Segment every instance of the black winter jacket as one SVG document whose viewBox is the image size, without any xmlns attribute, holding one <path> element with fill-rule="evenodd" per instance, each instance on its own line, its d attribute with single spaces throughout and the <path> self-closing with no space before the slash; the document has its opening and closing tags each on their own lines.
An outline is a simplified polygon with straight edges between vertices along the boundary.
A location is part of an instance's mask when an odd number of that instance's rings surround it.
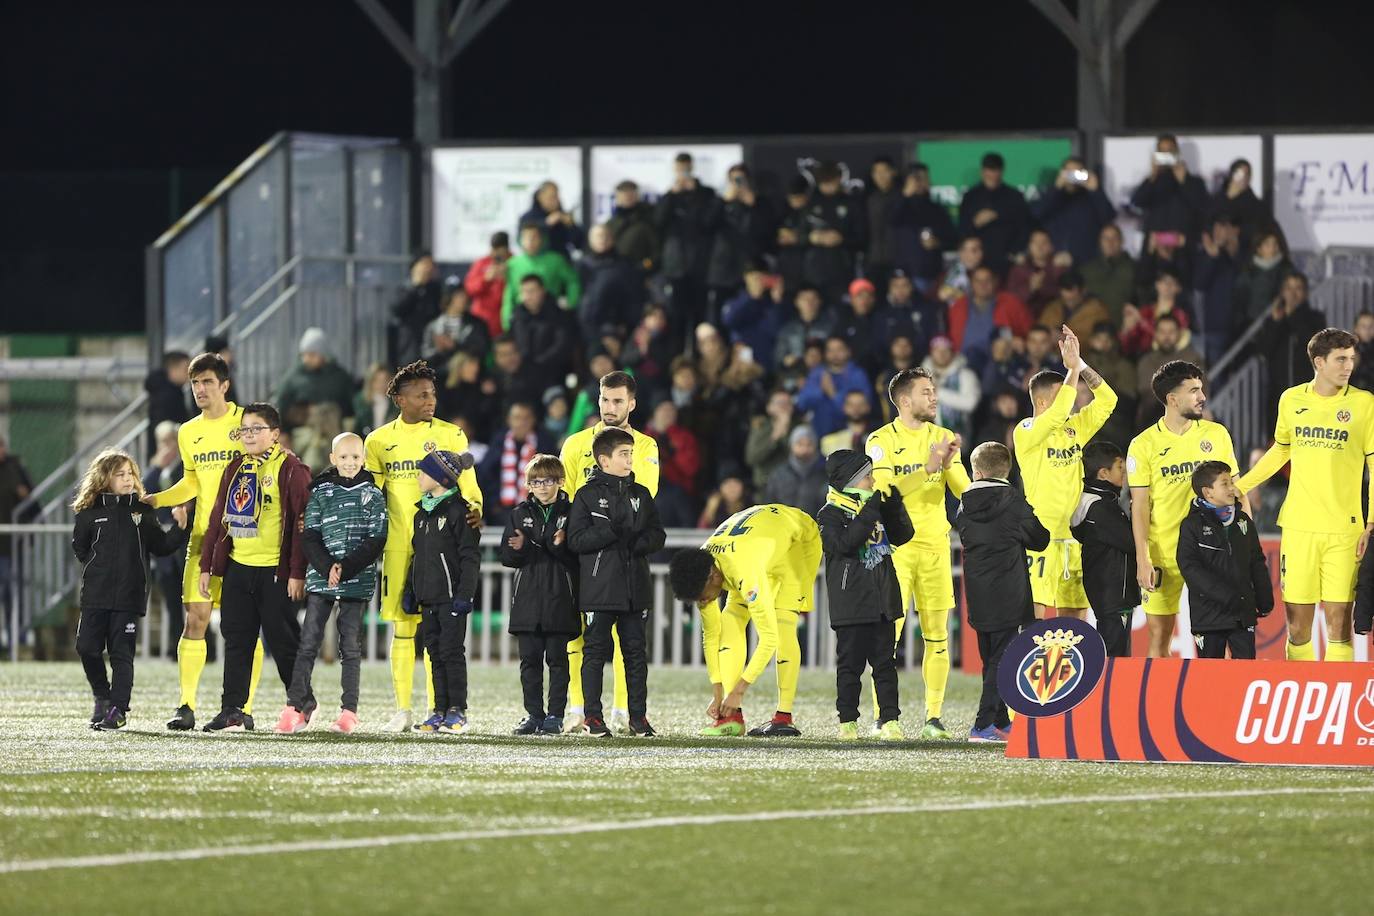
<svg viewBox="0 0 1374 916">
<path fill-rule="evenodd" d="M 661 270 L 668 279 L 691 278 L 705 283 L 713 236 L 721 202 L 712 189 L 698 182 L 690 191 L 666 193 L 658 200 L 655 209 L 655 224 L 662 240 Z"/>
<path fill-rule="evenodd" d="M 963 567 L 969 626 L 985 633 L 1015 628 L 1035 620 L 1026 555 L 1026 550 L 1043 551 L 1050 542 L 1050 534 L 1037 519 L 1021 491 L 1000 478 L 975 481 L 965 492 L 954 521 L 964 549 Z"/>
<path fill-rule="evenodd" d="M 803 281 L 824 288 L 845 285 L 854 277 L 854 252 L 860 250 L 863 233 L 863 217 L 860 201 L 842 193 L 829 196 L 816 192 L 806 208 L 805 231 L 808 243 L 803 263 Z M 837 230 L 842 236 L 842 243 L 833 247 L 809 244 L 809 233 L 820 230 Z"/>
<path fill-rule="evenodd" d="M 903 616 L 899 586 L 890 550 L 911 540 L 914 529 L 902 499 L 879 492 L 867 501 L 857 514 L 832 500 L 816 513 L 825 559 L 831 628 L 899 619 Z M 885 539 L 888 550 L 880 548 Z"/>
<path fill-rule="evenodd" d="M 157 521 L 155 510 L 138 500 L 135 494 L 119 495 L 106 493 L 99 496 L 94 505 L 77 513 L 73 529 L 72 546 L 75 556 L 83 564 L 80 607 L 146 614 L 148 591 L 148 554 L 166 556 L 185 546 L 188 532 L 179 528 L 164 530 Z"/>
<path fill-rule="evenodd" d="M 417 505 L 412 540 L 413 558 L 402 603 L 408 613 L 419 613 L 421 606 L 430 605 L 450 606 L 460 601 L 471 602 L 477 589 L 480 560 L 480 532 L 467 524 L 468 503 L 457 492 L 428 512 L 420 501 Z"/>
<path fill-rule="evenodd" d="M 1124 611 L 1140 605 L 1141 595 L 1136 576 L 1136 550 L 1130 520 L 1120 505 L 1118 488 L 1107 482 L 1095 480 L 1086 482 L 1079 504 L 1071 518 L 1070 531 L 1082 546 L 1083 585 L 1091 607 L 1098 614 Z"/>
<path fill-rule="evenodd" d="M 662 548 L 666 538 L 653 498 L 644 486 L 635 482 L 632 474 L 623 478 L 607 474 L 598 468 L 573 498 L 568 527 L 568 546 L 579 558 L 580 570 L 578 603 L 582 611 L 629 612 L 646 610 L 653 604 L 648 557 Z"/>
<path fill-rule="evenodd" d="M 1191 629 L 1195 633 L 1219 632 L 1255 626 L 1257 617 L 1267 616 L 1273 608 L 1273 588 L 1254 522 L 1238 505 L 1232 523 L 1224 526 L 1211 509 L 1196 499 L 1180 527 L 1176 557 L 1179 569 L 1188 588 Z"/>
<path fill-rule="evenodd" d="M 561 490 L 554 504 L 544 508 L 532 495 L 512 509 L 501 541 L 500 554 L 502 565 L 515 569 L 507 629 L 513 634 L 541 632 L 546 635 L 578 635 L 576 580 L 578 569 L 577 558 L 568 547 L 567 528 L 572 503 Z M 518 550 L 510 547 L 508 543 L 518 529 L 524 536 L 524 546 Z M 563 543 L 554 545 L 554 537 L 559 530 L 565 534 Z"/>
</svg>

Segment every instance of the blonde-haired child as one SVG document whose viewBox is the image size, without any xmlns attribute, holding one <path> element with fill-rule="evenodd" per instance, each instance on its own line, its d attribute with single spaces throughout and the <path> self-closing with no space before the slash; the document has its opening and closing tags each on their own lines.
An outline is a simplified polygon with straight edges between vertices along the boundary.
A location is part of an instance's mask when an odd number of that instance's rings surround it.
<svg viewBox="0 0 1374 916">
<path fill-rule="evenodd" d="M 139 619 L 146 614 L 148 594 L 148 555 L 170 555 L 185 546 L 186 513 L 181 507 L 172 511 L 179 527 L 166 532 L 156 520 L 155 511 L 142 502 L 144 493 L 137 464 L 129 454 L 117 449 L 105 449 L 93 459 L 79 485 L 72 506 L 76 513 L 72 539 L 73 552 L 82 565 L 81 608 L 76 647 L 96 702 L 90 726 L 99 731 L 124 727 L 133 685 L 133 665 Z M 101 655 L 108 650 L 113 683 Z"/>
</svg>

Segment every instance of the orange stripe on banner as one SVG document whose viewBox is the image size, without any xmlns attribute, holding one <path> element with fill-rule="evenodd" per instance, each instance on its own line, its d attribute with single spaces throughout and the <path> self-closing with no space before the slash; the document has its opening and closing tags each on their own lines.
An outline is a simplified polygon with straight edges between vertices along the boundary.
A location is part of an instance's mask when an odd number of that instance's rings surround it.
<svg viewBox="0 0 1374 916">
<path fill-rule="evenodd" d="M 1085 701 L 1073 710 L 1073 737 L 1077 759 L 1101 760 L 1103 756 L 1102 725 L 1102 711 L 1103 689 L 1106 677 L 1104 672 L 1103 680 L 1092 692 Z"/>
<path fill-rule="evenodd" d="M 1061 715 L 1037 720 L 1038 756 L 1043 759 L 1064 759 L 1066 755 L 1065 726 L 1067 716 Z"/>
<path fill-rule="evenodd" d="M 1148 692 L 1144 699 L 1146 706 L 1146 715 L 1150 734 L 1164 761 L 1186 762 L 1189 758 L 1181 746 L 1177 729 L 1175 713 L 1179 679 L 1183 668 L 1177 664 L 1151 665 Z"/>
<path fill-rule="evenodd" d="M 1138 760 L 1145 759 L 1139 726 L 1139 699 L 1141 695 L 1143 668 L 1138 665 L 1111 664 L 1110 705 L 1106 711 L 1112 740 L 1118 758 L 1125 760 Z"/>
</svg>

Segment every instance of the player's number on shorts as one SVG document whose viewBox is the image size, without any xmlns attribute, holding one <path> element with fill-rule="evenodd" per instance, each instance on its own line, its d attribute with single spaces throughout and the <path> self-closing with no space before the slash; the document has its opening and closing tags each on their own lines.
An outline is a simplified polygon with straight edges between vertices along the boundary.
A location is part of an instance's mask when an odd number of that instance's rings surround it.
<svg viewBox="0 0 1374 916">
<path fill-rule="evenodd" d="M 1045 556 L 1033 557 L 1027 555 L 1026 560 L 1028 569 L 1028 573 L 1032 573 L 1037 576 L 1043 578 L 1044 572 Z M 1038 563 L 1038 571 L 1035 570 Z"/>
</svg>

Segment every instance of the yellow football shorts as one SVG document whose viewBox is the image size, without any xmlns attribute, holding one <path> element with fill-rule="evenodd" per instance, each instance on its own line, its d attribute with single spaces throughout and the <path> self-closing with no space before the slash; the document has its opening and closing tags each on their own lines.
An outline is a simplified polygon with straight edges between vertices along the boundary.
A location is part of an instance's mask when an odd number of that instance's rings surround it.
<svg viewBox="0 0 1374 916">
<path fill-rule="evenodd" d="M 420 614 L 406 614 L 402 607 L 401 602 L 412 556 L 411 546 L 407 543 L 404 550 L 384 550 L 382 557 L 381 580 L 381 616 L 384 621 L 394 622 L 401 621 L 419 621 Z"/>
<path fill-rule="evenodd" d="M 1034 603 L 1056 608 L 1087 608 L 1089 604 L 1082 584 L 1081 544 L 1073 539 L 1052 540 L 1046 550 L 1038 552 L 1027 551 L 1027 561 Z"/>
<path fill-rule="evenodd" d="M 1353 601 L 1358 565 L 1356 553 L 1360 532 L 1338 534 L 1310 532 L 1284 529 L 1281 540 L 1280 579 L 1283 601 L 1296 604 L 1314 604 L 1320 602 L 1340 603 Z"/>
<path fill-rule="evenodd" d="M 1181 573 L 1176 565 L 1155 564 L 1161 568 L 1160 585 L 1154 592 L 1142 590 L 1142 610 L 1148 615 L 1165 616 L 1178 614 L 1184 583 Z M 1155 551 L 1151 548 L 1152 557 Z"/>
<path fill-rule="evenodd" d="M 201 596 L 199 589 L 201 551 L 205 535 L 193 532 L 189 537 L 182 585 L 183 604 L 205 603 L 206 599 Z M 222 579 L 213 575 L 210 580 L 211 607 L 220 607 L 220 602 Z"/>
<path fill-rule="evenodd" d="M 914 600 L 917 609 L 923 611 L 945 611 L 954 607 L 954 600 L 951 555 L 948 543 L 937 545 L 926 545 L 910 542 L 897 548 L 892 555 L 901 593 L 903 609 L 908 609 Z"/>
</svg>

